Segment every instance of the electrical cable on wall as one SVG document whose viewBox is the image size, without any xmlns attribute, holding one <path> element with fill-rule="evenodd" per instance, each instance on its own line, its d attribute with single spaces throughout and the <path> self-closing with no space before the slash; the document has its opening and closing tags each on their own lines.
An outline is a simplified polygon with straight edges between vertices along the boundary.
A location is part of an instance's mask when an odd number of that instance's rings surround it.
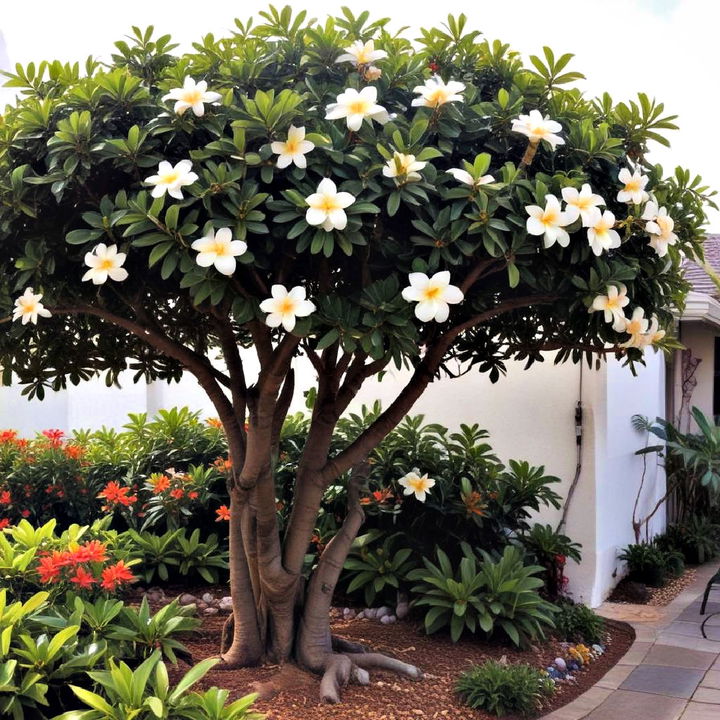
<svg viewBox="0 0 720 720">
<path fill-rule="evenodd" d="M 576 448 L 576 465 L 575 474 L 567 495 L 563 510 L 562 516 L 557 528 L 556 533 L 560 531 L 566 522 L 570 504 L 579 480 L 582 468 L 583 416 L 582 396 L 583 386 L 583 363 L 580 364 L 578 399 L 575 410 L 575 426 Z"/>
</svg>

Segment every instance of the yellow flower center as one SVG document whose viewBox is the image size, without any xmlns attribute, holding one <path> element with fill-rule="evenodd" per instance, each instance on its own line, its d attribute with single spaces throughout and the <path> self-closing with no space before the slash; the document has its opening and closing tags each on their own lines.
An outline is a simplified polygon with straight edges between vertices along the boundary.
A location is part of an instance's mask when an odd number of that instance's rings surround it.
<svg viewBox="0 0 720 720">
<path fill-rule="evenodd" d="M 630 192 L 635 192 L 641 189 L 641 180 L 638 178 L 631 178 L 631 180 L 626 183 L 625 187 L 625 191 Z"/>
<path fill-rule="evenodd" d="M 281 314 L 289 314 L 294 313 L 295 309 L 295 301 L 287 295 L 286 297 L 282 299 L 278 305 L 278 309 L 277 311 Z"/>
<path fill-rule="evenodd" d="M 546 226 L 552 226 L 557 224 L 559 220 L 559 214 L 558 210 L 551 208 L 544 211 L 540 221 Z"/>
<path fill-rule="evenodd" d="M 297 154 L 299 151 L 299 141 L 294 139 L 292 140 L 288 139 L 288 140 L 285 144 L 285 154 Z"/>
<path fill-rule="evenodd" d="M 111 259 L 106 258 L 101 260 L 96 269 L 103 270 L 108 270 L 113 268 L 114 264 Z"/>
<path fill-rule="evenodd" d="M 542 138 L 549 134 L 549 131 L 543 126 L 531 126 L 530 130 L 532 135 Z"/>
<path fill-rule="evenodd" d="M 370 62 L 369 51 L 365 48 L 364 48 L 356 52 L 356 57 L 358 64 L 366 64 Z"/>
<path fill-rule="evenodd" d="M 22 308 L 23 314 L 33 314 L 37 309 L 37 302 L 33 301 L 26 301 Z"/>
<path fill-rule="evenodd" d="M 435 301 L 441 298 L 442 294 L 442 288 L 438 286 L 429 286 L 423 290 L 423 301 Z"/>
<path fill-rule="evenodd" d="M 426 480 L 422 477 L 418 477 L 416 478 L 412 478 L 408 480 L 408 485 L 415 491 L 422 491 L 426 489 Z"/>
<path fill-rule="evenodd" d="M 160 176 L 160 183 L 170 185 L 178 181 L 180 177 L 180 173 L 174 170 Z"/>
<path fill-rule="evenodd" d="M 446 103 L 449 95 L 449 92 L 444 88 L 436 88 L 427 94 L 425 99 L 427 103 L 431 106 L 437 106 Z"/>
<path fill-rule="evenodd" d="M 641 320 L 631 320 L 626 327 L 625 333 L 626 332 L 632 335 L 632 334 L 636 334 L 642 332 L 642 324 Z"/>
<path fill-rule="evenodd" d="M 332 196 L 325 195 L 322 199 L 320 204 L 318 208 L 326 212 L 330 212 L 341 208 L 337 201 L 336 197 Z"/>
<path fill-rule="evenodd" d="M 598 222 L 593 228 L 597 234 L 606 234 L 607 232 L 612 226 L 607 220 L 601 218 Z"/>
<path fill-rule="evenodd" d="M 608 297 L 606 305 L 606 309 L 613 310 L 620 309 L 621 305 L 620 304 L 620 296 L 615 296 L 614 298 Z"/>
<path fill-rule="evenodd" d="M 361 99 L 351 102 L 348 106 L 348 114 L 361 114 L 365 115 L 367 112 L 369 104 L 368 101 Z"/>
<path fill-rule="evenodd" d="M 209 251 L 221 257 L 229 255 L 229 246 L 224 243 L 217 241 L 216 240 L 209 249 Z"/>
<path fill-rule="evenodd" d="M 580 210 L 584 210 L 592 206 L 592 198 L 588 196 L 582 197 L 584 196 L 578 196 L 578 198 L 570 202 L 572 204 L 579 208 Z"/>
<path fill-rule="evenodd" d="M 192 105 L 202 101 L 203 93 L 197 89 L 188 90 L 183 93 L 183 101 L 184 101 Z"/>
</svg>

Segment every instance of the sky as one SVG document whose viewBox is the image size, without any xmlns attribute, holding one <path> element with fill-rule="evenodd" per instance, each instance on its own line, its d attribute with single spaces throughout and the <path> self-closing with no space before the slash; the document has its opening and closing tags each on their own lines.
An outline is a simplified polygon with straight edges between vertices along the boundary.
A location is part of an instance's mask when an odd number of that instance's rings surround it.
<svg viewBox="0 0 720 720">
<path fill-rule="evenodd" d="M 720 140 L 716 131 L 720 124 L 720 54 L 717 31 L 720 8 L 713 0 L 555 0 L 551 3 L 534 0 L 450 2 L 441 5 L 413 0 L 365 0 L 361 3 L 345 1 L 356 14 L 367 8 L 372 15 L 392 18 L 392 27 L 409 26 L 413 29 L 443 23 L 448 11 L 467 14 L 468 25 L 483 32 L 486 38 L 506 41 L 525 57 L 540 53 L 543 45 L 549 45 L 557 54 L 568 52 L 576 54 L 572 67 L 587 76 L 576 84 L 590 97 L 608 91 L 615 101 L 631 99 L 640 91 L 665 103 L 666 112 L 679 115 L 680 131 L 670 132 L 671 150 L 653 144 L 649 159 L 662 164 L 667 173 L 679 164 L 702 176 L 705 183 L 720 191 Z M 219 37 L 232 27 L 234 16 L 243 19 L 267 7 L 267 1 L 189 3 L 185 0 L 125 0 L 111 5 L 93 0 L 37 0 L 21 3 L 6 2 L 0 14 L 0 32 L 5 40 L 0 39 L 0 67 L 44 59 L 83 60 L 89 55 L 108 58 L 114 41 L 126 34 L 131 25 L 155 25 L 160 32 L 170 32 L 183 48 L 210 31 Z M 311 15 L 319 19 L 338 12 L 340 3 L 321 0 L 289 1 L 295 9 L 312 8 Z M 720 232 L 720 213 L 710 210 L 708 232 Z M 13 95 L 0 87 L 0 107 Z"/>
</svg>

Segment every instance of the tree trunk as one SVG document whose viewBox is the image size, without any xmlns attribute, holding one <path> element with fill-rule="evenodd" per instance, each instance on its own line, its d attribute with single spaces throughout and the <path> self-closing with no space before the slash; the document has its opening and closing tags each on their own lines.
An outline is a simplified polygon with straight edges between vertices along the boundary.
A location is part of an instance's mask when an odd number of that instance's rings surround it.
<svg viewBox="0 0 720 720">
<path fill-rule="evenodd" d="M 223 639 L 222 658 L 227 669 L 255 665 L 265 662 L 280 663 L 293 661 L 303 668 L 322 675 L 319 694 L 325 702 L 336 703 L 340 701 L 340 691 L 349 681 L 368 684 L 370 668 L 388 669 L 415 679 L 422 677 L 421 671 L 413 666 L 379 654 L 367 652 L 359 645 L 332 636 L 329 619 L 334 590 L 349 550 L 364 520 L 364 515 L 359 500 L 359 488 L 368 467 L 364 464 L 353 469 L 348 490 L 348 513 L 340 531 L 328 544 L 315 569 L 305 592 L 301 592 L 301 576 L 286 576 L 277 583 L 278 575 L 267 569 L 282 560 L 278 545 L 277 556 L 260 551 L 261 541 L 248 492 L 235 489 L 231 492 L 230 541 L 232 550 L 230 579 L 233 602 L 233 616 L 226 626 Z M 296 602 L 302 596 L 303 603 Z"/>
</svg>

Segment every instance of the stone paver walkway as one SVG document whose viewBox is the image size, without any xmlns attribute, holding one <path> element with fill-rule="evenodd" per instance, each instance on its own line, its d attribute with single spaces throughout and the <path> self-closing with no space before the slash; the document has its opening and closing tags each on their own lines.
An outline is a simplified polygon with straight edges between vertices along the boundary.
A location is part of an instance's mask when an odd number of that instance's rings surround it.
<svg viewBox="0 0 720 720">
<path fill-rule="evenodd" d="M 717 560 L 699 569 L 694 583 L 664 608 L 606 603 L 597 611 L 604 616 L 629 622 L 636 630 L 636 640 L 623 658 L 591 689 L 567 705 L 545 716 L 541 720 L 688 720 L 720 720 L 720 615 L 711 619 L 706 626 L 707 640 L 702 637 L 700 626 L 705 617 L 699 615 L 702 593 L 709 579 L 718 569 Z M 706 613 L 720 612 L 720 587 L 712 590 Z"/>
</svg>

